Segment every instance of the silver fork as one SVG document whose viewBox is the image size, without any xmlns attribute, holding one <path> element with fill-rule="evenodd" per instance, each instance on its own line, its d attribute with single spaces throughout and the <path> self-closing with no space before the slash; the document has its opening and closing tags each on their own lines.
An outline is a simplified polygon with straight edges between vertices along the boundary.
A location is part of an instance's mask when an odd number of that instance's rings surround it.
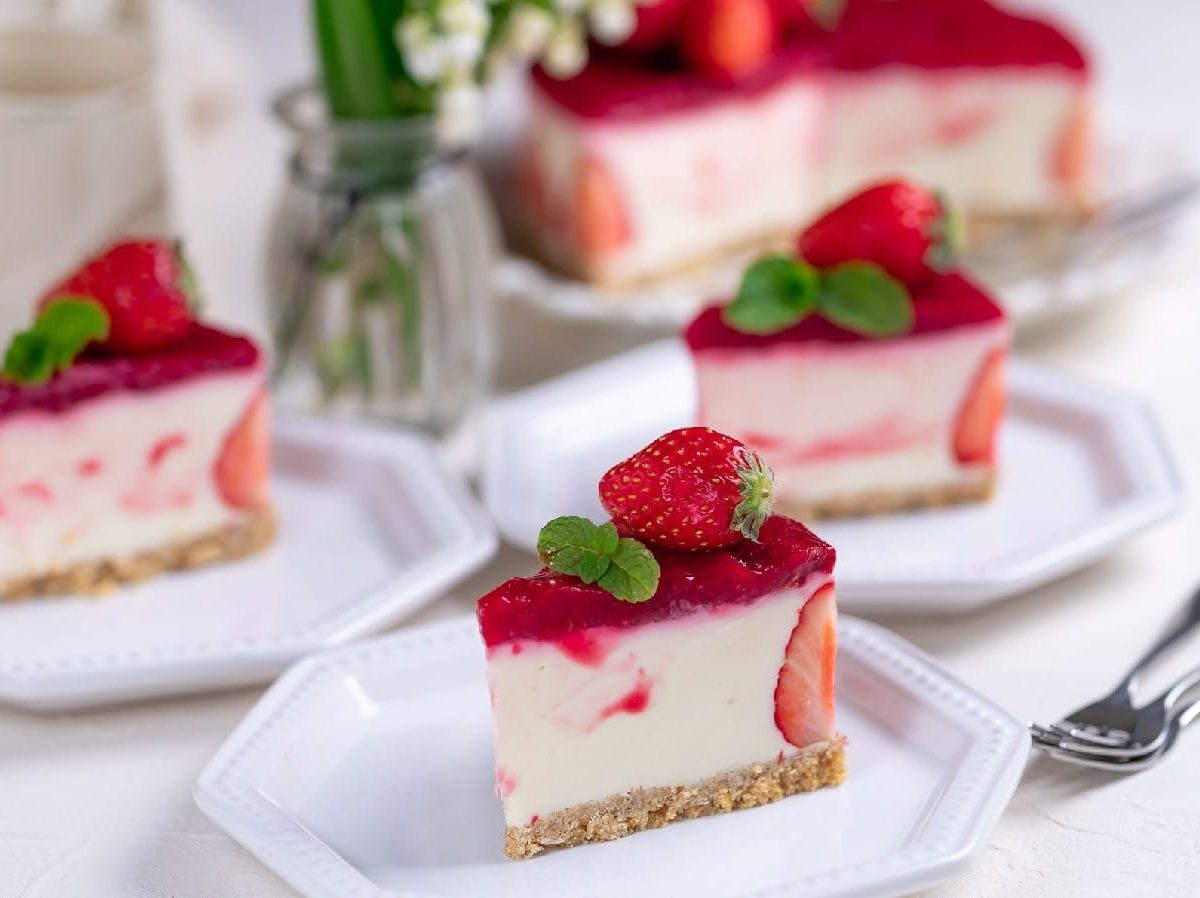
<svg viewBox="0 0 1200 898">
<path fill-rule="evenodd" d="M 1139 658 L 1121 681 L 1109 694 L 1095 702 L 1077 709 L 1049 728 L 1063 735 L 1097 747 L 1130 748 L 1139 719 L 1139 713 L 1133 702 L 1133 693 L 1142 674 L 1168 650 L 1200 624 L 1200 588 L 1196 588 L 1188 601 L 1176 614 L 1157 641 Z M 1165 729 L 1165 719 L 1159 723 L 1158 733 Z"/>
<path fill-rule="evenodd" d="M 1125 758 L 1096 754 L 1094 747 L 1079 743 L 1071 747 L 1062 746 L 1054 748 L 1041 746 L 1052 757 L 1065 762 L 1111 772 L 1128 773 L 1139 772 L 1157 764 L 1172 750 L 1180 733 L 1200 715 L 1200 700 L 1195 700 L 1174 712 L 1169 720 L 1163 739 L 1157 748 L 1152 751 Z"/>
<path fill-rule="evenodd" d="M 1200 684 L 1200 666 L 1186 674 L 1157 697 L 1134 711 L 1137 718 L 1126 743 L 1120 746 L 1083 741 L 1060 730 L 1031 723 L 1029 727 L 1034 744 L 1054 754 L 1061 751 L 1071 752 L 1099 760 L 1126 761 L 1141 758 L 1158 752 L 1171 737 L 1173 723 L 1179 716 L 1188 712 L 1193 705 L 1200 705 L 1200 691 L 1195 691 Z"/>
</svg>

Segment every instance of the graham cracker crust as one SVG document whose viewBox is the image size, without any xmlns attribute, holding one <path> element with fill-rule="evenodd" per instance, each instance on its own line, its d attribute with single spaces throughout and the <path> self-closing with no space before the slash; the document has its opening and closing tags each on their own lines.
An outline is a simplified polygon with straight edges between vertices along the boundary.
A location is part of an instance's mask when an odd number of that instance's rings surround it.
<svg viewBox="0 0 1200 898">
<path fill-rule="evenodd" d="M 780 496 L 776 502 L 777 512 L 802 521 L 843 517 L 861 517 L 988 500 L 994 492 L 997 474 L 992 468 L 983 479 L 975 483 L 946 485 L 909 490 L 891 491 L 883 490 L 812 502 L 796 502 Z"/>
<path fill-rule="evenodd" d="M 838 738 L 809 747 L 799 754 L 779 762 L 756 764 L 709 778 L 697 784 L 638 789 L 602 800 L 574 806 L 546 816 L 527 826 L 506 827 L 505 855 L 512 859 L 530 858 L 547 848 L 572 846 L 616 839 L 639 831 L 661 827 L 673 822 L 764 805 L 792 795 L 842 783 L 846 776 L 844 738 Z"/>
<path fill-rule="evenodd" d="M 240 524 L 222 528 L 197 537 L 122 558 L 86 561 L 55 570 L 8 580 L 0 590 L 0 601 L 9 601 L 55 594 L 101 595 L 121 584 L 144 580 L 167 571 L 193 568 L 212 563 L 233 560 L 255 554 L 267 548 L 274 540 L 277 530 L 276 516 L 273 509 L 269 507 L 250 513 Z"/>
</svg>

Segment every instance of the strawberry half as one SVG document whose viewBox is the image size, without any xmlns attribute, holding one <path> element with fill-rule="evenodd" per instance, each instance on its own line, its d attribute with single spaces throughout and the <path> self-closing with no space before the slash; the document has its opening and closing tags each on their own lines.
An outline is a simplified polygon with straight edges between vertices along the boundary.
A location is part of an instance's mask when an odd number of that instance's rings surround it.
<svg viewBox="0 0 1200 898">
<path fill-rule="evenodd" d="M 578 246 L 587 258 L 596 259 L 612 253 L 628 242 L 631 236 L 631 230 L 621 195 L 611 176 L 602 164 L 594 158 L 588 157 L 582 163 L 576 188 L 576 209 L 575 230 Z"/>
<path fill-rule="evenodd" d="M 264 390 L 253 399 L 225 441 L 215 466 L 214 475 L 218 490 L 225 502 L 234 508 L 255 509 L 263 507 L 267 501 L 270 466 L 270 418 L 267 394 Z"/>
<path fill-rule="evenodd" d="M 172 244 L 157 240 L 138 240 L 117 243 L 88 261 L 71 276 L 44 294 L 38 305 L 39 312 L 61 297 L 90 298 L 104 308 L 110 319 L 109 336 L 98 345 L 111 352 L 133 354 L 157 350 L 177 342 L 189 332 L 193 324 L 190 270 Z"/>
<path fill-rule="evenodd" d="M 834 730 L 835 682 L 837 639 L 835 589 L 832 582 L 816 592 L 800 610 L 798 619 L 787 644 L 784 661 L 779 672 L 774 696 L 776 725 L 790 744 L 801 748 L 832 737 Z"/>
<path fill-rule="evenodd" d="M 729 79 L 738 79 L 754 73 L 770 60 L 778 41 L 780 26 L 771 0 L 693 0 L 683 21 L 680 44 L 683 57 L 692 68 L 703 73 Z"/>
<path fill-rule="evenodd" d="M 954 435 L 954 453 L 958 461 L 964 463 L 990 463 L 994 462 L 996 438 L 1006 403 L 1004 371 L 1005 355 L 1003 350 L 995 349 L 984 359 L 959 410 Z"/>
<path fill-rule="evenodd" d="M 756 539 L 762 523 L 769 517 L 773 502 L 773 475 L 754 451 L 736 439 L 704 427 L 689 427 L 671 431 L 608 471 L 600 480 L 599 491 L 602 504 L 616 522 L 646 542 L 673 549 L 702 550 L 731 545 L 744 538 Z"/>
<path fill-rule="evenodd" d="M 920 286 L 936 271 L 946 271 L 954 265 L 959 243 L 959 227 L 944 202 L 936 193 L 907 181 L 893 180 L 869 187 L 823 215 L 800 235 L 797 245 L 798 254 L 816 268 L 828 268 L 849 261 L 866 261 L 875 263 L 910 289 Z"/>
</svg>

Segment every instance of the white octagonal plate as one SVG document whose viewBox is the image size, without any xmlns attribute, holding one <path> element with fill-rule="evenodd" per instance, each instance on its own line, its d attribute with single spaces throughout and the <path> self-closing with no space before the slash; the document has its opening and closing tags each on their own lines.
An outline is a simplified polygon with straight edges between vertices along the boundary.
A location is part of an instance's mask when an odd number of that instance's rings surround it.
<svg viewBox="0 0 1200 898">
<path fill-rule="evenodd" d="M 397 430 L 292 418 L 275 426 L 273 492 L 280 523 L 278 540 L 266 553 L 251 559 L 165 575 L 104 597 L 69 597 L 32 600 L 0 607 L 0 700 L 40 709 L 57 709 L 267 681 L 303 655 L 383 628 L 424 605 L 491 558 L 497 542 L 493 527 L 467 490 L 442 464 L 429 440 Z"/>
<path fill-rule="evenodd" d="M 1019 722 L 942 671 L 919 651 L 878 626 L 843 618 L 839 628 L 838 726 L 848 737 L 849 778 L 843 785 L 753 809 L 689 821 L 612 842 L 552 852 L 528 861 L 512 862 L 502 856 L 503 818 L 493 788 L 491 729 L 483 650 L 474 619 L 458 619 L 330 652 L 301 662 L 268 691 L 202 773 L 193 793 L 202 810 L 307 898 L 553 898 L 686 895 L 690 898 L 766 898 L 901 895 L 960 873 L 983 844 L 1023 773 L 1030 740 Z"/>
<path fill-rule="evenodd" d="M 1014 359 L 1009 370 L 1009 415 L 1001 438 L 1001 476 L 996 496 L 989 502 L 875 517 L 817 522 L 812 527 L 838 549 L 839 603 L 850 610 L 929 613 L 962 611 L 1030 589 L 1092 562 L 1133 533 L 1176 512 L 1182 505 L 1182 486 L 1153 416 L 1138 402 L 1077 381 L 1030 362 Z M 665 431 L 692 423 L 697 392 L 688 351 L 675 339 L 647 346 L 548 382 L 494 404 L 485 423 L 484 500 L 505 539 L 532 551 L 540 525 L 561 514 L 603 517 L 595 486 L 606 469 Z"/>
</svg>

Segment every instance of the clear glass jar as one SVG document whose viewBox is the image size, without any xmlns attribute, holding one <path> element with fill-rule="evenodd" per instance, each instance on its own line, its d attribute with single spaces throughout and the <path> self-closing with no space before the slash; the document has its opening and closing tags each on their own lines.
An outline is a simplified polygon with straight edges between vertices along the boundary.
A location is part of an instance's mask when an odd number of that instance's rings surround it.
<svg viewBox="0 0 1200 898">
<path fill-rule="evenodd" d="M 490 278 L 499 242 L 494 217 L 477 169 L 467 154 L 440 151 L 432 118 L 330 121 L 318 90 L 301 87 L 279 96 L 274 109 L 294 138 L 289 178 L 275 221 L 270 253 L 270 317 L 274 340 L 274 379 L 280 404 L 296 409 L 360 414 L 415 426 L 439 435 L 455 427 L 486 388 L 494 360 L 494 305 Z"/>
</svg>

